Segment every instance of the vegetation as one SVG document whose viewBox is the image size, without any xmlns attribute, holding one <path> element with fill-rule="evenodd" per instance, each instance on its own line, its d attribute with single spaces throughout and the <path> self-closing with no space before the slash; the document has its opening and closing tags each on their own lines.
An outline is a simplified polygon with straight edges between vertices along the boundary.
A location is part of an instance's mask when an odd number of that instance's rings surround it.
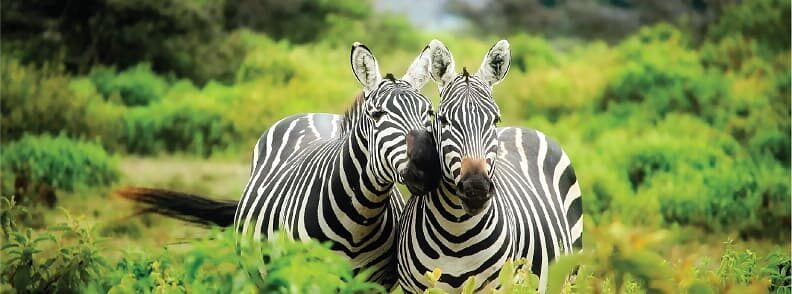
<svg viewBox="0 0 792 294">
<path fill-rule="evenodd" d="M 2 157 L 2 169 L 4 174 L 14 177 L 4 177 L 4 189 L 9 195 L 13 193 L 25 199 L 31 196 L 38 196 L 52 208 L 55 200 L 54 189 L 72 191 L 79 187 L 102 186 L 108 185 L 118 180 L 119 174 L 116 159 L 110 156 L 97 144 L 72 140 L 63 136 L 55 137 L 46 136 L 36 137 L 26 136 L 19 140 L 4 146 Z M 9 183 L 13 181 L 13 190 L 8 190 Z"/>
<path fill-rule="evenodd" d="M 350 43 L 361 40 L 375 50 L 383 71 L 400 75 L 430 38 L 442 39 L 454 53 L 458 67 L 474 68 L 495 38 L 488 35 L 425 33 L 398 16 L 378 14 L 359 1 L 199 1 L 96 1 L 77 9 L 64 3 L 9 1 L 2 11 L 3 34 L 0 68 L 0 134 L 2 140 L 2 288 L 22 292 L 189 292 L 198 289 L 214 292 L 304 292 L 313 289 L 337 289 L 341 292 L 385 289 L 363 282 L 364 273 L 354 275 L 347 264 L 318 243 L 296 244 L 279 237 L 240 256 L 227 233 L 203 231 L 153 216 L 124 218 L 136 212 L 130 204 L 105 196 L 113 185 L 157 186 L 233 198 L 239 194 L 249 170 L 249 153 L 260 133 L 281 117 L 300 112 L 342 113 L 359 89 L 346 64 Z M 708 8 L 718 10 L 693 24 L 678 20 L 657 24 L 642 16 L 641 26 L 590 38 L 604 38 L 610 43 L 570 39 L 566 33 L 592 19 L 574 18 L 582 24 L 560 27 L 565 32 L 536 31 L 530 28 L 503 32 L 512 45 L 513 62 L 508 78 L 494 89 L 505 124 L 539 129 L 560 143 L 572 159 L 581 185 L 586 222 L 584 252 L 559 260 L 552 268 L 551 286 L 563 292 L 650 293 L 790 292 L 790 30 L 789 1 L 759 0 Z M 532 292 L 537 279 L 524 268 L 526 261 L 516 261 L 500 274 L 497 293 Z M 580 12 L 571 1 L 559 1 L 552 11 Z M 563 277 L 580 265 L 575 284 L 564 284 Z M 266 264 L 251 263 L 253 255 L 263 252 L 269 257 Z M 55 205 L 57 201 L 77 217 L 38 204 Z M 621 7 L 646 16 L 652 9 Z M 612 6 L 625 1 L 587 1 Z M 432 85 L 424 91 L 437 100 Z M 501 9 L 506 0 L 486 9 Z"/>
</svg>

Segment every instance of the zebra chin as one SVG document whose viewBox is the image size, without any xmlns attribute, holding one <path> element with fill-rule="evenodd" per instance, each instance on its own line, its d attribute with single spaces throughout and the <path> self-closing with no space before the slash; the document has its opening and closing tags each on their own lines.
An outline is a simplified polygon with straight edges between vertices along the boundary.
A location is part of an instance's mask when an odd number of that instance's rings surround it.
<svg viewBox="0 0 792 294">
<path fill-rule="evenodd" d="M 495 188 L 493 183 L 489 178 L 482 174 L 478 173 L 470 174 L 463 177 L 462 178 L 457 185 L 458 194 L 463 208 L 468 215 L 475 216 L 488 208 L 494 193 Z"/>
<path fill-rule="evenodd" d="M 479 200 L 472 200 L 461 198 L 461 205 L 466 214 L 471 216 L 475 216 L 484 211 L 488 209 L 491 203 L 491 199 Z"/>
</svg>

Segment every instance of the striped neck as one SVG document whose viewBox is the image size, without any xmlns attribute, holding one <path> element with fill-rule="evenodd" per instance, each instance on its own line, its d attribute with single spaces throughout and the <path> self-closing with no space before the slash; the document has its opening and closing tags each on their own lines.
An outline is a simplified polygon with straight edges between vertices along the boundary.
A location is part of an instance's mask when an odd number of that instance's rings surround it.
<svg viewBox="0 0 792 294">
<path fill-rule="evenodd" d="M 454 185 L 444 179 L 439 188 L 425 196 L 429 213 L 433 214 L 437 219 L 441 219 L 450 223 L 461 224 L 461 228 L 470 228 L 469 222 L 479 222 L 484 216 L 489 214 L 494 210 L 495 204 L 495 198 L 490 204 L 488 208 L 475 216 L 468 215 L 463 208 L 458 194 Z"/>
<path fill-rule="evenodd" d="M 347 133 L 342 136 L 340 152 L 338 157 L 339 165 L 333 176 L 332 184 L 334 197 L 349 197 L 343 200 L 349 205 L 347 213 L 357 224 L 366 225 L 374 223 L 382 214 L 386 205 L 393 186 L 393 181 L 382 180 L 373 170 L 379 168 L 371 165 L 369 148 L 370 133 L 372 129 L 372 121 L 363 115 L 358 115 Z"/>
</svg>

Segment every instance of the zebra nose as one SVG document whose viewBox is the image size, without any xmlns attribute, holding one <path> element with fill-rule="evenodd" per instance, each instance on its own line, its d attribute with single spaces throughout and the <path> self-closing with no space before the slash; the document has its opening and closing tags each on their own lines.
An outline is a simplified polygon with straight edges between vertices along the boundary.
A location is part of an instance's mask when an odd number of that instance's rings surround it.
<svg viewBox="0 0 792 294">
<path fill-rule="evenodd" d="M 492 180 L 487 177 L 486 174 L 480 173 L 476 173 L 472 174 L 468 174 L 462 177 L 457 185 L 458 190 L 464 198 L 469 200 L 476 199 L 481 200 L 490 198 L 494 191 L 494 186 Z"/>
<path fill-rule="evenodd" d="M 434 140 L 430 133 L 424 130 L 411 130 L 406 137 L 408 164 L 402 175 L 406 186 L 412 193 L 417 195 L 426 193 L 438 187 L 440 182 L 441 168 L 437 151 Z"/>
<path fill-rule="evenodd" d="M 485 175 L 480 173 L 469 174 L 462 178 L 457 185 L 459 197 L 462 207 L 468 215 L 476 215 L 484 210 L 494 194 L 493 182 Z"/>
<path fill-rule="evenodd" d="M 461 162 L 460 174 L 463 178 L 467 177 L 471 175 L 480 174 L 486 174 L 486 160 L 482 158 L 464 157 Z"/>
</svg>

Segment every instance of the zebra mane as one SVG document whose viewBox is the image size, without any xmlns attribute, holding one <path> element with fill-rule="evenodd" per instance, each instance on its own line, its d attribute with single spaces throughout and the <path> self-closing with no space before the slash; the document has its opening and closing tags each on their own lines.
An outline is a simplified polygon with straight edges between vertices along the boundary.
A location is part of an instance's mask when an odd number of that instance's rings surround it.
<svg viewBox="0 0 792 294">
<path fill-rule="evenodd" d="M 355 95 L 355 99 L 353 103 L 344 113 L 342 122 L 341 126 L 342 134 L 348 131 L 354 123 L 358 116 L 357 114 L 359 113 L 365 100 L 365 96 L 363 91 L 361 91 Z"/>
<path fill-rule="evenodd" d="M 466 67 L 463 67 L 463 70 L 462 75 L 465 79 L 466 84 L 468 82 L 469 82 L 470 75 L 469 72 L 468 72 Z"/>
</svg>

